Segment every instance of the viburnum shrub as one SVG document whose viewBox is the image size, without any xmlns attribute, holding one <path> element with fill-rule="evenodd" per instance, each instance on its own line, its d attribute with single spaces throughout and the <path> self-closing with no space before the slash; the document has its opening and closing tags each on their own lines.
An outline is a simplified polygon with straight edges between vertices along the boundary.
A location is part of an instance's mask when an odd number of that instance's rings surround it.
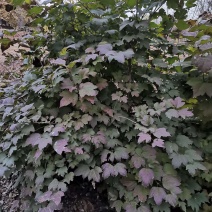
<svg viewBox="0 0 212 212">
<path fill-rule="evenodd" d="M 176 31 L 168 41 L 166 37 L 175 23 L 169 18 L 161 7 L 166 2 L 168 7 L 176 10 L 174 16 L 178 29 L 182 30 L 186 24 L 184 20 L 187 9 L 192 6 L 194 1 L 117 1 L 103 1 L 82 0 L 75 3 L 64 4 L 59 0 L 48 6 L 36 6 L 29 10 L 29 14 L 34 18 L 34 24 L 39 24 L 40 29 L 23 38 L 20 44 L 27 43 L 32 50 L 25 55 L 23 70 L 25 75 L 1 91 L 0 118 L 1 151 L 0 156 L 0 175 L 9 176 L 14 173 L 18 176 L 16 184 L 20 189 L 20 201 L 14 202 L 13 209 L 19 208 L 23 211 L 53 211 L 61 208 L 61 199 L 65 194 L 68 184 L 79 176 L 92 182 L 95 188 L 101 182 L 108 193 L 108 200 L 116 211 L 138 212 L 155 211 L 170 211 L 174 208 L 185 211 L 200 211 L 202 204 L 209 200 L 208 190 L 201 186 L 212 180 L 208 174 L 210 163 L 205 161 L 209 157 L 201 143 L 204 139 L 210 140 L 208 132 L 202 133 L 200 127 L 201 120 L 194 116 L 191 109 L 194 102 L 190 86 L 186 83 L 190 74 L 186 60 L 182 65 L 178 65 L 184 46 L 177 47 L 174 38 Z M 34 64 L 35 58 L 42 60 L 39 65 Z M 159 23 L 154 21 L 158 16 L 163 20 Z"/>
</svg>

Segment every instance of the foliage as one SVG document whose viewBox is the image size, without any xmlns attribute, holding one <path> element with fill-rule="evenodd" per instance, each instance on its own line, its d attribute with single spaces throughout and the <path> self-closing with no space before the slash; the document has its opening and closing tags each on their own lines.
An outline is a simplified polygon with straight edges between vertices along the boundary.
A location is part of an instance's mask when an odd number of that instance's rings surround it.
<svg viewBox="0 0 212 212">
<path fill-rule="evenodd" d="M 164 2 L 152 1 L 124 1 L 82 0 L 77 3 L 64 4 L 58 0 L 49 6 L 35 6 L 28 12 L 34 19 L 33 24 L 40 24 L 40 29 L 23 38 L 20 45 L 28 45 L 32 51 L 25 53 L 24 67 L 25 72 L 23 77 L 1 91 L 0 118 L 1 151 L 0 156 L 0 175 L 8 176 L 17 171 L 19 176 L 16 185 L 20 187 L 22 200 L 18 206 L 24 211 L 29 209 L 41 212 L 58 210 L 61 206 L 61 199 L 65 194 L 68 183 L 78 176 L 91 181 L 93 185 L 103 182 L 103 188 L 107 189 L 109 202 L 118 211 L 170 211 L 174 206 L 186 211 L 199 211 L 203 204 L 209 202 L 209 195 L 205 185 L 211 183 L 210 144 L 211 138 L 210 129 L 201 130 L 202 123 L 197 114 L 193 115 L 192 109 L 203 100 L 208 100 L 208 98 L 193 98 L 192 89 L 193 71 L 190 57 L 183 61 L 179 59 L 186 50 L 191 56 L 191 46 L 174 43 L 175 39 L 179 37 L 181 30 L 190 26 L 184 21 L 187 9 L 182 1 L 167 1 L 168 7 L 176 10 L 174 16 L 178 30 L 171 33 L 174 23 L 161 7 Z M 196 96 L 210 94 L 205 86 L 205 90 Z M 154 20 L 159 16 L 163 20 L 158 24 Z M 187 1 L 187 7 L 193 6 L 193 1 Z M 38 59 L 43 61 L 38 65 L 33 62 Z M 197 71 L 195 77 L 202 78 Z M 206 28 L 197 27 L 205 32 Z M 24 3 L 16 0 L 15 4 Z M 166 39 L 169 34 L 170 39 Z"/>
</svg>

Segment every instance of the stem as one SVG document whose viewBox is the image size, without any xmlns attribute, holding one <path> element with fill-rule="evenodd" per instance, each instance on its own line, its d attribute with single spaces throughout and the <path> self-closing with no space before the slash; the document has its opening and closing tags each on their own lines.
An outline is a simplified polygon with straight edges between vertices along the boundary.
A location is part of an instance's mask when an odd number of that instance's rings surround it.
<svg viewBox="0 0 212 212">
<path fill-rule="evenodd" d="M 90 13 L 90 15 L 95 17 L 98 18 L 100 16 L 95 15 L 92 13 L 91 12 L 80 0 L 79 2 L 82 6 L 83 7 Z"/>
<path fill-rule="evenodd" d="M 135 124 L 136 124 L 138 123 L 133 120 L 123 116 L 118 116 L 118 117 L 126 119 L 134 123 Z"/>
<path fill-rule="evenodd" d="M 138 0 L 136 0 L 136 21 L 138 21 Z"/>
<path fill-rule="evenodd" d="M 130 77 L 129 82 L 132 82 L 132 59 L 128 59 L 128 67 L 129 75 Z"/>
</svg>

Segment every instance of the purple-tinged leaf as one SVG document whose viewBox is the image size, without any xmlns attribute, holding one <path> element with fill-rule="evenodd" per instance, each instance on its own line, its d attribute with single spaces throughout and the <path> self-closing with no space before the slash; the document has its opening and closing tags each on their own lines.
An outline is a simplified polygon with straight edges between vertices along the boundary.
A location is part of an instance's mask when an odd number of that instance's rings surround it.
<svg viewBox="0 0 212 212">
<path fill-rule="evenodd" d="M 107 87 L 108 85 L 107 80 L 102 78 L 100 78 L 96 86 L 97 86 L 100 91 Z"/>
<path fill-rule="evenodd" d="M 67 147 L 66 147 L 68 143 L 68 140 L 64 139 L 59 139 L 61 140 L 57 140 L 54 145 L 53 147 L 56 152 L 60 155 L 63 153 L 61 152 L 71 152 L 71 150 Z"/>
<path fill-rule="evenodd" d="M 22 187 L 20 197 L 22 197 L 31 196 L 32 194 L 32 188 L 26 187 Z"/>
<path fill-rule="evenodd" d="M 131 93 L 132 97 L 136 96 L 134 97 L 139 97 L 140 94 L 139 91 L 132 91 Z"/>
<path fill-rule="evenodd" d="M 41 156 L 42 152 L 42 151 L 38 149 L 35 154 L 34 156 L 35 160 L 35 161 Z"/>
<path fill-rule="evenodd" d="M 150 191 L 150 198 L 153 197 L 156 204 L 159 205 L 162 203 L 163 199 L 165 200 L 166 194 L 165 190 L 161 187 L 152 187 Z"/>
<path fill-rule="evenodd" d="M 183 36 L 188 37 L 196 37 L 198 35 L 198 31 L 191 32 L 186 30 L 182 30 L 181 33 Z"/>
<path fill-rule="evenodd" d="M 39 150 L 43 150 L 48 144 L 52 144 L 52 138 L 47 136 L 48 137 L 42 137 L 41 140 L 39 140 L 37 144 L 38 144 L 38 146 Z"/>
<path fill-rule="evenodd" d="M 35 181 L 36 186 L 40 186 L 44 181 L 44 176 L 42 175 L 40 176 L 38 176 Z"/>
<path fill-rule="evenodd" d="M 100 143 L 105 144 L 106 143 L 106 139 L 104 133 L 100 131 L 98 132 L 97 133 L 97 134 L 92 137 L 92 143 L 96 145 L 97 147 Z"/>
<path fill-rule="evenodd" d="M 133 156 L 131 159 L 132 162 L 134 167 L 137 169 L 141 167 L 141 166 L 145 166 L 145 160 L 142 158 L 138 156 Z"/>
<path fill-rule="evenodd" d="M 7 98 L 6 98 L 2 100 L 2 104 L 6 106 L 13 105 L 14 103 L 14 99 L 10 97 L 9 97 Z"/>
<path fill-rule="evenodd" d="M 43 207 L 45 208 L 40 208 L 38 212 L 53 212 L 53 209 L 52 211 L 50 207 Z"/>
<path fill-rule="evenodd" d="M 106 53 L 107 58 L 108 56 L 108 61 L 111 62 L 112 60 L 116 60 L 118 62 L 123 64 L 125 61 L 124 53 L 122 52 L 110 51 Z"/>
<path fill-rule="evenodd" d="M 170 194 L 166 195 L 165 200 L 167 202 L 172 206 L 175 207 L 177 204 L 177 195 L 172 193 L 173 194 Z"/>
<path fill-rule="evenodd" d="M 33 146 L 38 145 L 39 149 L 39 150 L 43 150 L 48 144 L 52 144 L 52 140 L 51 137 L 47 137 L 49 136 L 44 134 L 42 135 L 38 133 L 34 133 L 30 135 L 27 139 L 25 143 L 25 146 L 27 146 L 31 144 Z"/>
<path fill-rule="evenodd" d="M 176 193 L 174 192 L 176 187 L 179 187 L 181 183 L 180 182 L 177 178 L 170 175 L 165 175 L 167 176 L 164 176 L 162 181 L 163 185 L 164 188 L 168 190 L 172 193 Z M 178 188 L 177 191 L 179 190 Z"/>
<path fill-rule="evenodd" d="M 20 207 L 20 200 L 14 200 L 12 203 L 12 207 L 10 207 L 10 212 L 13 211 L 18 211 L 18 210 Z"/>
<path fill-rule="evenodd" d="M 126 166 L 125 164 L 121 163 L 117 163 L 114 167 L 114 176 L 117 176 L 119 174 L 122 176 L 126 176 L 127 175 Z"/>
<path fill-rule="evenodd" d="M 125 58 L 128 59 L 132 58 L 134 55 L 134 51 L 131 49 L 129 49 L 123 52 Z"/>
<path fill-rule="evenodd" d="M 61 202 L 61 199 L 63 195 L 64 197 L 64 192 L 60 191 L 57 192 L 51 195 L 50 199 L 58 206 Z"/>
<path fill-rule="evenodd" d="M 137 183 L 134 179 L 126 178 L 122 178 L 120 181 L 122 184 L 123 185 L 127 188 L 128 191 L 133 191 L 137 185 Z"/>
<path fill-rule="evenodd" d="M 58 136 L 60 132 L 65 132 L 65 127 L 62 125 L 57 125 L 59 126 L 55 126 L 51 131 L 50 135 L 53 136 Z"/>
<path fill-rule="evenodd" d="M 146 168 L 142 168 L 139 172 L 139 180 L 142 182 L 143 186 L 147 187 L 148 185 L 149 187 L 150 183 L 151 185 L 154 179 L 154 171 L 153 173 L 152 169 Z"/>
<path fill-rule="evenodd" d="M 137 210 L 136 205 L 127 205 L 125 208 L 126 212 L 137 212 Z"/>
<path fill-rule="evenodd" d="M 177 97 L 173 100 L 171 100 L 171 104 L 172 103 L 174 107 L 179 108 L 181 108 L 185 103 L 185 101 L 184 103 L 180 97 Z"/>
<path fill-rule="evenodd" d="M 13 132 L 19 129 L 20 129 L 21 125 L 20 123 L 15 123 L 17 124 L 12 124 L 9 129 L 12 133 Z"/>
<path fill-rule="evenodd" d="M 110 116 L 113 117 L 114 116 L 113 113 L 114 113 L 113 109 L 111 109 L 107 107 L 102 110 Z"/>
<path fill-rule="evenodd" d="M 89 62 L 90 59 L 95 60 L 97 58 L 98 54 L 90 54 L 86 56 L 85 61 L 85 62 Z"/>
<path fill-rule="evenodd" d="M 107 163 L 106 163 L 102 165 L 103 173 L 103 178 L 105 179 L 111 176 L 114 176 L 114 168 L 111 164 Z"/>
<path fill-rule="evenodd" d="M 145 141 L 147 143 L 149 143 L 151 140 L 151 136 L 149 134 L 145 133 L 142 133 L 142 132 L 138 134 L 139 138 L 138 139 L 138 143 L 141 143 Z"/>
<path fill-rule="evenodd" d="M 26 146 L 30 145 L 34 146 L 38 143 L 36 142 L 41 139 L 41 134 L 37 133 L 34 133 L 30 135 L 27 139 L 25 143 Z"/>
<path fill-rule="evenodd" d="M 46 85 L 35 85 L 31 87 L 32 89 L 35 93 L 39 93 L 40 92 L 41 94 L 42 89 L 46 88 Z"/>
<path fill-rule="evenodd" d="M 158 130 L 157 128 L 153 134 L 154 136 L 158 138 L 171 136 L 169 132 L 167 132 L 165 128 L 158 128 Z"/>
<path fill-rule="evenodd" d="M 108 52 L 112 50 L 112 45 L 108 43 L 100 43 L 97 48 L 96 50 L 98 51 L 100 55 L 104 55 Z"/>
<path fill-rule="evenodd" d="M 68 91 L 64 91 L 59 95 L 63 97 L 60 101 L 60 107 L 62 107 L 66 106 L 70 104 L 74 105 L 72 106 L 76 105 L 76 104 L 78 100 L 78 95 L 75 93 L 71 93 Z"/>
<path fill-rule="evenodd" d="M 76 147 L 74 150 L 75 155 L 80 155 L 84 153 L 83 149 L 81 148 L 83 147 Z"/>
<path fill-rule="evenodd" d="M 92 47 L 88 47 L 85 51 L 85 53 L 95 53 L 95 49 Z"/>
<path fill-rule="evenodd" d="M 148 193 L 149 193 L 148 189 L 145 188 L 139 185 L 137 185 L 134 190 L 133 193 L 134 196 L 137 196 L 140 202 L 146 202 Z"/>
<path fill-rule="evenodd" d="M 8 168 L 1 165 L 0 166 L 0 177 L 4 176 L 5 171 L 9 170 L 8 169 Z"/>
<path fill-rule="evenodd" d="M 155 139 L 154 138 L 152 145 L 152 147 L 158 147 L 165 148 L 164 144 L 164 140 L 159 138 Z"/>
<path fill-rule="evenodd" d="M 95 102 L 95 97 L 87 96 L 85 96 L 84 99 L 88 101 L 92 104 L 96 103 Z"/>
<path fill-rule="evenodd" d="M 179 115 L 180 116 L 185 119 L 187 117 L 192 117 L 193 115 L 193 114 L 190 110 L 189 112 L 187 108 L 184 108 L 178 111 Z"/>
<path fill-rule="evenodd" d="M 91 141 L 92 137 L 91 134 L 84 134 L 82 137 L 83 142 L 85 143 L 89 141 Z"/>
<path fill-rule="evenodd" d="M 26 112 L 32 108 L 34 104 L 34 103 L 27 105 L 20 109 L 22 110 L 19 111 L 23 112 Z"/>
<path fill-rule="evenodd" d="M 61 84 L 61 89 L 67 89 L 71 92 L 74 90 L 76 90 L 76 85 L 75 87 L 73 83 L 69 78 L 65 78 L 67 79 L 64 79 L 62 85 Z"/>
<path fill-rule="evenodd" d="M 60 58 L 55 59 L 57 60 L 52 59 L 50 62 L 52 64 L 56 65 L 60 65 L 65 66 L 66 65 L 66 61 Z"/>
<path fill-rule="evenodd" d="M 90 82 L 85 82 L 87 83 L 82 83 L 80 84 L 80 88 L 79 93 L 80 97 L 83 97 L 87 95 L 88 96 L 96 96 L 98 92 L 96 90 L 94 90 L 98 87 L 96 86 Z"/>
<path fill-rule="evenodd" d="M 150 116 L 148 115 L 144 115 L 141 120 L 141 122 L 144 126 L 148 126 L 153 124 L 154 123 L 154 119 Z"/>
<path fill-rule="evenodd" d="M 42 203 L 46 201 L 49 201 L 52 194 L 52 191 L 48 191 L 44 193 L 37 198 L 37 201 L 40 203 Z"/>
<path fill-rule="evenodd" d="M 178 111 L 174 109 L 169 109 L 165 114 L 169 119 L 174 118 L 172 117 L 177 118 L 179 117 Z"/>
</svg>

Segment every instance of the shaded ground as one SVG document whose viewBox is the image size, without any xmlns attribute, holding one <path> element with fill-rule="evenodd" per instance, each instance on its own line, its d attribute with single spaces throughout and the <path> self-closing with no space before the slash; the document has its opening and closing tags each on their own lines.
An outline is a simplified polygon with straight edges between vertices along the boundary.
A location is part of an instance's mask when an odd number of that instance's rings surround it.
<svg viewBox="0 0 212 212">
<path fill-rule="evenodd" d="M 101 195 L 97 192 L 97 189 L 94 189 L 92 185 L 89 182 L 81 180 L 76 180 L 70 184 L 68 190 L 65 194 L 64 198 L 62 199 L 63 205 L 63 210 L 59 211 L 61 212 L 115 212 L 109 206 L 109 204 L 107 200 L 107 194 L 103 192 Z"/>
<path fill-rule="evenodd" d="M 63 209 L 58 212 L 115 212 L 109 206 L 106 193 L 101 193 L 101 196 L 97 191 L 97 189 L 94 189 L 91 183 L 81 180 L 77 179 L 69 185 L 69 188 L 62 200 L 63 205 Z M 14 200 L 18 200 L 19 198 L 19 192 L 11 187 L 15 183 L 11 180 L 7 180 L 4 178 L 0 178 L 0 212 L 17 212 L 17 210 L 10 210 Z"/>
</svg>

